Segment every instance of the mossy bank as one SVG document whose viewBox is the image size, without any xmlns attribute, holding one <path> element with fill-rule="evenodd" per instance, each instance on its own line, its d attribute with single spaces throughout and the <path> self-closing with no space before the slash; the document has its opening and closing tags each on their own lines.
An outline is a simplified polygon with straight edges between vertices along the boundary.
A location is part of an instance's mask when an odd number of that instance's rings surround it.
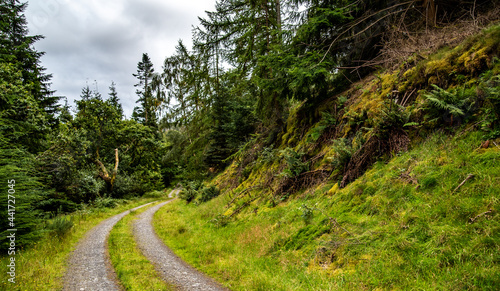
<svg viewBox="0 0 500 291">
<path fill-rule="evenodd" d="M 328 98 L 311 112 L 311 108 L 304 109 L 304 103 L 296 103 L 290 111 L 284 130 L 271 142 L 259 134 L 232 157 L 233 163 L 211 181 L 187 189 L 189 200 L 172 203 L 157 213 L 155 226 L 161 238 L 183 258 L 235 290 L 348 290 L 381 289 L 496 290 L 500 284 L 500 115 L 500 25 L 494 25 L 455 47 L 443 48 L 433 55 L 416 55 L 393 71 L 381 71 L 351 86 L 348 90 Z"/>
</svg>

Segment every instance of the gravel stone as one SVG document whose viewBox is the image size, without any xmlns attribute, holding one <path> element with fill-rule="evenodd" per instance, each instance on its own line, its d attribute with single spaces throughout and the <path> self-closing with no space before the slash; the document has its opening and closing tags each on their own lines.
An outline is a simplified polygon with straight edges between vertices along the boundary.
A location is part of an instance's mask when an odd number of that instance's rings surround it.
<svg viewBox="0 0 500 291">
<path fill-rule="evenodd" d="M 153 216 L 158 209 L 174 200 L 170 200 L 151 207 L 140 215 L 134 224 L 133 230 L 136 241 L 140 250 L 148 259 L 154 265 L 156 270 L 165 281 L 175 286 L 180 290 L 228 290 L 210 278 L 190 266 L 173 253 L 159 238 L 153 228 L 152 223 Z M 180 191 L 175 189 L 171 194 L 176 191 L 175 196 Z"/>
<path fill-rule="evenodd" d="M 105 220 L 89 231 L 77 246 L 75 250 L 70 254 L 69 265 L 64 280 L 64 285 L 63 290 L 75 290 L 79 291 L 88 290 L 104 290 L 108 291 L 119 290 L 123 290 L 113 269 L 109 257 L 107 249 L 107 238 L 114 225 L 131 211 L 135 210 L 150 204 L 150 203 L 129 210 Z"/>
</svg>

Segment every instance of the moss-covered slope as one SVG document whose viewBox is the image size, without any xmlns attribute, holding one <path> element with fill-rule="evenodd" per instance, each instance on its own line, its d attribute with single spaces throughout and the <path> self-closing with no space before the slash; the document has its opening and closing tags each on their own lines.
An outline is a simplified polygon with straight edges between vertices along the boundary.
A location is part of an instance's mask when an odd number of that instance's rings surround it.
<svg viewBox="0 0 500 291">
<path fill-rule="evenodd" d="M 235 161 L 209 184 L 221 190 L 221 195 L 211 201 L 187 204 L 182 202 L 169 206 L 158 215 L 157 228 L 163 238 L 188 261 L 218 278 L 232 289 L 300 290 L 427 289 L 455 290 L 459 289 L 496 290 L 500 284 L 500 179 L 500 25 L 495 25 L 454 48 L 444 48 L 435 55 L 417 55 L 394 71 L 381 72 L 353 85 L 342 94 L 332 97 L 312 111 L 306 104 L 296 104 L 290 111 L 286 129 L 271 146 L 264 137 L 257 137 L 233 157 Z"/>
</svg>

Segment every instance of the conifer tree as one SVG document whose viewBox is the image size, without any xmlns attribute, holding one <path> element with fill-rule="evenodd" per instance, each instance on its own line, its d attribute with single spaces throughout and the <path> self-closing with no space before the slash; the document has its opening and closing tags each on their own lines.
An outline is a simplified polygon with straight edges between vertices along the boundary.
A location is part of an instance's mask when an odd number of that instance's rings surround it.
<svg viewBox="0 0 500 291">
<path fill-rule="evenodd" d="M 228 130 L 230 121 L 228 111 L 228 96 L 223 89 L 224 93 L 220 92 L 215 94 L 211 112 L 213 123 L 209 137 L 210 143 L 205 158 L 205 163 L 210 167 L 220 170 L 225 164 L 225 159 L 231 154 L 231 150 L 229 146 L 230 134 Z"/>
<path fill-rule="evenodd" d="M 116 85 L 113 80 L 109 88 L 110 92 L 108 93 L 109 97 L 108 100 L 111 104 L 111 105 L 115 107 L 120 117 L 120 119 L 123 118 L 123 110 L 122 106 L 118 97 L 118 94 L 116 90 Z"/>
<path fill-rule="evenodd" d="M 23 84 L 27 85 L 31 94 L 37 101 L 40 107 L 45 113 L 49 124 L 54 125 L 57 121 L 56 116 L 59 109 L 59 100 L 63 97 L 53 96 L 54 92 L 50 90 L 50 83 L 51 75 L 45 73 L 45 68 L 40 65 L 40 58 L 45 53 L 36 51 L 33 46 L 35 42 L 43 38 L 41 35 L 30 36 L 28 31 L 26 18 L 24 12 L 27 7 L 27 3 L 22 3 L 18 0 L 0 0 L 0 60 L 15 64 L 22 73 L 23 80 Z"/>
<path fill-rule="evenodd" d="M 154 77 L 154 70 L 153 65 L 147 53 L 142 54 L 142 60 L 138 64 L 137 69 L 137 73 L 132 75 L 137 78 L 139 82 L 134 86 L 137 87 L 136 93 L 139 97 L 136 103 L 139 103 L 140 106 L 134 108 L 133 117 L 136 120 L 147 126 L 157 127 L 157 122 L 156 109 L 157 105 L 153 97 L 151 84 Z"/>
</svg>

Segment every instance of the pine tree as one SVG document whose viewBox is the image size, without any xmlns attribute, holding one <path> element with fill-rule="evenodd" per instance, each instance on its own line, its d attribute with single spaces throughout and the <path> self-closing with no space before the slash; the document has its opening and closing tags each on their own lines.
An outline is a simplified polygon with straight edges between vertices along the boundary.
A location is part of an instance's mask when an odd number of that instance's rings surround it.
<svg viewBox="0 0 500 291">
<path fill-rule="evenodd" d="M 22 3 L 18 0 L 0 0 L 0 60 L 15 64 L 22 73 L 23 79 L 23 84 L 28 85 L 31 94 L 37 101 L 41 109 L 46 113 L 48 123 L 54 126 L 57 122 L 56 116 L 59 110 L 59 100 L 63 97 L 53 96 L 54 92 L 50 90 L 50 83 L 51 75 L 45 73 L 45 68 L 40 65 L 40 60 L 44 53 L 36 51 L 33 46 L 35 42 L 43 38 L 41 35 L 29 36 L 28 31 L 26 18 L 24 12 L 27 7 L 27 3 Z"/>
<path fill-rule="evenodd" d="M 108 93 L 109 97 L 108 100 L 111 104 L 111 105 L 115 107 L 117 111 L 120 116 L 120 119 L 123 118 L 123 110 L 122 106 L 118 97 L 118 94 L 116 90 L 116 85 L 113 80 L 109 88 L 110 92 Z"/>
<path fill-rule="evenodd" d="M 215 82 L 217 87 L 219 77 L 218 66 L 219 62 L 227 62 L 238 70 L 243 79 L 251 80 L 261 90 L 255 90 L 251 92 L 258 101 L 257 111 L 262 120 L 268 125 L 281 127 L 282 123 L 282 115 L 284 100 L 281 88 L 275 88 L 278 84 L 274 81 L 276 77 L 269 63 L 260 61 L 263 57 L 267 56 L 282 45 L 282 6 L 280 1 L 276 0 L 225 0 L 217 3 L 215 12 L 208 12 L 208 19 L 201 19 L 201 26 L 196 31 L 194 43 L 212 54 L 211 58 L 215 61 Z M 272 85 L 266 87 L 265 80 Z"/>
<path fill-rule="evenodd" d="M 59 118 L 60 122 L 64 123 L 68 123 L 72 121 L 73 120 L 73 116 L 72 116 L 70 111 L 70 107 L 68 104 L 67 98 L 65 98 L 65 103 L 61 108 Z"/>
<path fill-rule="evenodd" d="M 137 73 L 132 75 L 137 78 L 139 82 L 133 86 L 137 87 L 136 94 L 140 97 L 136 103 L 140 103 L 140 106 L 134 108 L 133 117 L 136 120 L 147 126 L 157 127 L 156 105 L 157 105 L 153 97 L 151 83 L 155 75 L 153 65 L 147 53 L 143 53 L 142 59 L 138 64 L 137 69 Z"/>
<path fill-rule="evenodd" d="M 212 107 L 212 113 L 213 125 L 209 137 L 210 143 L 205 158 L 205 162 L 208 166 L 219 170 L 225 166 L 225 159 L 227 159 L 231 153 L 231 150 L 229 146 L 230 134 L 228 131 L 230 121 L 228 111 L 228 94 L 218 94 L 214 95 L 214 101 Z"/>
</svg>

